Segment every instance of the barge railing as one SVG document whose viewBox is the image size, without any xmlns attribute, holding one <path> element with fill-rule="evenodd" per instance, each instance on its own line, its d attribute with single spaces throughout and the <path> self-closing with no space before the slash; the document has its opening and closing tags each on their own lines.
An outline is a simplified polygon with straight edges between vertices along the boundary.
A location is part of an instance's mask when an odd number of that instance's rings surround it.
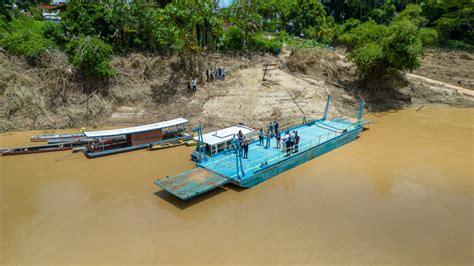
<svg viewBox="0 0 474 266">
<path fill-rule="evenodd" d="M 282 132 L 301 125 L 306 124 L 305 122 L 301 123 L 287 122 L 280 124 L 279 131 Z M 252 142 L 258 140 L 259 129 L 250 133 L 246 134 L 246 136 L 249 140 L 249 142 Z M 223 151 L 220 152 L 227 150 L 234 150 L 234 146 L 232 143 L 221 146 L 219 149 Z M 315 120 L 308 120 L 310 121 L 314 121 L 318 119 L 313 119 Z"/>
<path fill-rule="evenodd" d="M 280 154 L 276 155 L 269 155 L 265 156 L 263 160 L 258 160 L 248 159 L 256 166 L 246 169 L 248 171 L 254 170 L 257 168 L 263 168 L 262 164 L 268 165 L 267 164 L 276 160 L 280 160 L 283 157 L 289 157 L 295 154 L 297 154 L 296 153 L 292 151 L 289 156 L 288 154 L 287 156 L 287 150 L 286 148 L 282 150 Z M 338 133 L 332 132 L 328 132 L 328 134 L 320 135 L 316 138 L 310 140 L 310 142 L 304 145 L 298 145 L 298 151 L 297 153 L 310 149 L 323 143 L 333 138 L 331 136 L 337 137 Z"/>
</svg>

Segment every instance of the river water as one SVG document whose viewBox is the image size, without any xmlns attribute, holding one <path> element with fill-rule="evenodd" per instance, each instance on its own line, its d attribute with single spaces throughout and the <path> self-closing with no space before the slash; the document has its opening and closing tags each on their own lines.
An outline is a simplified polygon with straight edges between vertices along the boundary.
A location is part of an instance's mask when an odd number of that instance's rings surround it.
<svg viewBox="0 0 474 266">
<path fill-rule="evenodd" d="M 152 152 L 144 150 L 95 159 L 87 159 L 81 154 L 62 152 L 20 156 L 0 157 L 0 210 L 0 263 L 132 263 L 258 263 L 337 263 L 366 264 L 473 263 L 473 212 L 474 206 L 473 181 L 474 109 L 426 107 L 417 112 L 413 109 L 368 115 L 374 123 L 353 142 L 249 189 L 238 189 L 230 185 L 184 203 L 162 191 L 152 183 L 155 178 L 175 174 L 194 167 L 188 159 L 192 147 L 182 147 Z M 42 131 L 12 133 L 0 135 L 0 146 L 26 145 L 31 135 Z"/>
</svg>

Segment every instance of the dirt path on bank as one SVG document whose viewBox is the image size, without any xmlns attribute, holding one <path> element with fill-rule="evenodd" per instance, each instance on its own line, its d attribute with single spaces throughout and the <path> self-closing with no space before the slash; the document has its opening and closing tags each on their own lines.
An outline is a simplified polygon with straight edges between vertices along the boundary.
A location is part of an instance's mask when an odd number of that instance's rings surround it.
<svg viewBox="0 0 474 266">
<path fill-rule="evenodd" d="M 472 52 L 462 51 L 452 51 L 436 49 L 426 49 L 421 59 L 421 66 L 412 73 L 414 74 L 449 84 L 451 84 L 465 88 L 470 90 L 474 90 L 474 55 Z"/>
<path fill-rule="evenodd" d="M 436 80 L 422 76 L 410 73 L 405 74 L 410 78 L 416 78 L 421 79 L 429 83 L 440 86 L 446 87 L 450 89 L 456 90 L 459 94 L 462 94 L 468 96 L 474 97 L 474 91 L 472 90 L 450 84 Z"/>
</svg>

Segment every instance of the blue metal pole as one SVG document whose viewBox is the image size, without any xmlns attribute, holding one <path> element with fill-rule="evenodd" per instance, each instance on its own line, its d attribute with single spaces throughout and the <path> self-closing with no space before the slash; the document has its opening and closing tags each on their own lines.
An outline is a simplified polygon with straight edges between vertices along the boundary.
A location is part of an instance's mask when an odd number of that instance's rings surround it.
<svg viewBox="0 0 474 266">
<path fill-rule="evenodd" d="M 200 163 L 202 159 L 203 142 L 202 129 L 201 127 L 197 127 L 192 129 L 193 131 L 197 132 L 198 136 L 198 143 L 197 147 L 199 154 L 198 164 L 199 163 Z"/>
<path fill-rule="evenodd" d="M 242 173 L 242 176 L 246 176 L 245 175 L 243 168 L 242 159 L 240 152 L 239 155 L 240 153 L 239 157 L 240 165 L 240 169 Z"/>
<path fill-rule="evenodd" d="M 239 166 L 239 153 L 238 149 L 235 150 L 236 156 L 236 167 L 237 175 L 237 179 L 240 180 L 239 168 L 238 164 Z"/>
<path fill-rule="evenodd" d="M 359 126 L 362 119 L 362 115 L 363 111 L 364 101 L 362 97 L 360 99 L 359 109 L 358 116 L 358 120 Z"/>
<path fill-rule="evenodd" d="M 236 156 L 236 163 L 237 179 L 240 180 L 239 166 L 240 150 L 240 143 L 238 139 L 234 139 L 233 142 L 234 147 Z"/>
<path fill-rule="evenodd" d="M 328 95 L 327 101 L 324 114 L 322 119 L 325 120 L 326 120 L 327 116 L 330 103 L 331 97 L 331 95 Z"/>
</svg>

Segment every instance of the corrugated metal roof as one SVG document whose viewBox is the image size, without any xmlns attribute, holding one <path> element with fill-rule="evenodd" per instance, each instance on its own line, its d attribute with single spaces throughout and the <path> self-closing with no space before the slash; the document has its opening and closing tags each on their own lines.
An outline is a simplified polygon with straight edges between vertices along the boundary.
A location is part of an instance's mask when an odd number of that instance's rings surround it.
<svg viewBox="0 0 474 266">
<path fill-rule="evenodd" d="M 152 124 L 145 125 L 133 127 L 118 129 L 107 130 L 97 131 L 84 132 L 85 137 L 100 137 L 113 136 L 130 134 L 154 130 L 175 126 L 187 123 L 189 121 L 183 118 L 175 119 Z"/>
<path fill-rule="evenodd" d="M 234 126 L 232 127 L 226 128 L 215 131 L 205 134 L 203 134 L 203 139 L 204 143 L 211 145 L 214 145 L 222 143 L 231 140 L 234 134 L 236 135 L 239 131 L 240 129 L 244 135 L 248 134 L 255 131 L 253 129 L 245 126 Z M 194 137 L 194 139 L 198 140 L 198 137 Z"/>
<path fill-rule="evenodd" d="M 66 8 L 66 4 L 65 3 L 51 4 L 43 3 L 41 3 L 37 5 L 37 8 L 41 10 L 52 10 L 57 9 Z"/>
</svg>

